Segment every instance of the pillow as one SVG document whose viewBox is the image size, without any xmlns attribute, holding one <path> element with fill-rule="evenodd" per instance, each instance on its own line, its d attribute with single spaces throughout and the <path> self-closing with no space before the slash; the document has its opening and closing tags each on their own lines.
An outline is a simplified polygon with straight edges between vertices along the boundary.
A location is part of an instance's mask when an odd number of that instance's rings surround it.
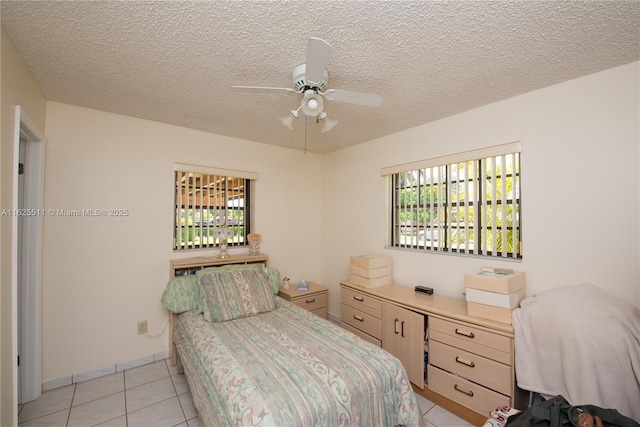
<svg viewBox="0 0 640 427">
<path fill-rule="evenodd" d="M 207 321 L 221 322 L 238 318 L 253 316 L 259 313 L 271 311 L 275 308 L 275 298 L 268 281 L 266 273 L 260 269 L 240 269 L 236 270 L 211 272 L 207 274 L 198 274 L 198 282 L 203 303 L 204 317 Z"/>
<path fill-rule="evenodd" d="M 163 293 L 161 300 L 163 307 L 172 312 L 179 313 L 200 309 L 201 296 L 196 275 L 185 275 L 170 279 Z"/>
<path fill-rule="evenodd" d="M 274 295 L 278 295 L 280 284 L 280 272 L 276 268 L 267 266 L 260 263 L 254 264 L 232 264 L 220 266 L 208 267 L 198 271 L 197 274 L 198 277 L 214 272 L 223 271 L 257 270 L 266 272 L 268 277 L 268 282 L 272 290 Z"/>
<path fill-rule="evenodd" d="M 275 296 L 279 291 L 281 279 L 280 281 L 280 274 L 279 270 L 273 267 L 265 266 L 265 270 L 267 274 L 268 278 L 269 285 L 270 285 Z"/>
</svg>

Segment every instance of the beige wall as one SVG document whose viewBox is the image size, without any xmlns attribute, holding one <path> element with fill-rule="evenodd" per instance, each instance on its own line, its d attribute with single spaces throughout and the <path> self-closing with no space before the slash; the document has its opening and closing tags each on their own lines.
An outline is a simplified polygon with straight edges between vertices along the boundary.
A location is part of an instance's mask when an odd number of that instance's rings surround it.
<svg viewBox="0 0 640 427">
<path fill-rule="evenodd" d="M 161 307 L 160 298 L 168 279 L 170 258 L 179 256 L 172 252 L 173 197 L 173 163 L 180 162 L 251 171 L 259 173 L 255 196 L 255 232 L 262 234 L 261 250 L 270 255 L 270 263 L 289 276 L 320 281 L 321 233 L 321 157 L 295 150 L 280 148 L 53 102 L 49 102 L 47 112 L 47 152 L 45 209 L 129 209 L 129 216 L 120 218 L 68 217 L 46 215 L 44 222 L 43 310 L 43 381 L 51 380 L 127 361 L 168 349 L 168 332 L 155 339 L 137 335 L 137 321 L 148 320 L 149 334 L 159 334 L 168 320 L 167 312 Z M 215 255 L 215 251 L 187 255 Z"/>
<path fill-rule="evenodd" d="M 14 158 L 15 130 L 15 106 L 20 105 L 42 132 L 45 128 L 46 101 L 42 92 L 16 51 L 5 31 L 1 29 L 1 112 L 1 138 L 0 159 L 1 193 L 0 208 L 11 209 L 15 170 Z M 15 285 L 15 272 L 12 268 L 12 223 L 14 218 L 10 216 L 2 216 L 0 230 L 0 261 L 0 336 L 0 425 L 12 425 L 17 422 L 15 394 L 17 384 L 16 356 L 17 358 L 16 314 L 13 309 L 16 302 Z"/>
<path fill-rule="evenodd" d="M 462 298 L 464 273 L 489 265 L 526 271 L 528 295 L 562 285 L 583 282 L 594 283 L 619 298 L 640 306 L 638 221 L 639 155 L 639 66 L 636 62 L 499 102 L 324 156 L 322 213 L 324 282 L 330 285 L 330 312 L 339 313 L 339 281 L 347 277 L 349 256 L 373 252 L 386 253 L 394 258 L 393 276 L 396 283 L 411 287 L 419 284 L 433 287 L 438 294 Z M 496 262 L 460 256 L 415 253 L 384 248 L 385 238 L 386 186 L 379 170 L 384 167 L 514 141 L 522 141 L 522 177 L 524 258 L 522 262 Z"/>
</svg>

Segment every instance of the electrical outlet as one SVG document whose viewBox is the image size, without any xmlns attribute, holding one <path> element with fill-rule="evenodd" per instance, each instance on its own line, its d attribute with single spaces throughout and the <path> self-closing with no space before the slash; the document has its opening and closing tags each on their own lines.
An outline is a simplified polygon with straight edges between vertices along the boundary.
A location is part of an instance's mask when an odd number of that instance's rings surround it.
<svg viewBox="0 0 640 427">
<path fill-rule="evenodd" d="M 147 321 L 145 320 L 143 321 L 138 322 L 138 326 L 137 331 L 138 329 L 138 335 L 146 334 L 147 332 Z"/>
</svg>

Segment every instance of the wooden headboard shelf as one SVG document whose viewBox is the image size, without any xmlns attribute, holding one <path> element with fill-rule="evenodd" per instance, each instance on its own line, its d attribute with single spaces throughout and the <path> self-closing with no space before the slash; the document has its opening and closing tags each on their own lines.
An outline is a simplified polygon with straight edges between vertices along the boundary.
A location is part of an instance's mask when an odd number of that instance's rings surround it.
<svg viewBox="0 0 640 427">
<path fill-rule="evenodd" d="M 262 253 L 257 255 L 250 255 L 246 254 L 236 255 L 232 255 L 228 258 L 219 259 L 214 256 L 208 257 L 183 258 L 170 260 L 170 278 L 186 275 L 193 274 L 204 268 L 236 264 L 246 264 L 261 263 L 266 265 L 268 259 L 268 255 Z M 178 314 L 170 313 L 169 349 L 171 365 L 177 364 L 177 355 L 175 347 L 173 343 L 173 335 L 175 328 Z"/>
<path fill-rule="evenodd" d="M 264 254 L 252 255 L 242 254 L 240 255 L 232 255 L 228 258 L 220 259 L 214 256 L 208 257 L 201 257 L 174 259 L 170 260 L 170 278 L 187 274 L 195 274 L 196 271 L 203 268 L 233 264 L 267 263 L 268 255 Z"/>
</svg>

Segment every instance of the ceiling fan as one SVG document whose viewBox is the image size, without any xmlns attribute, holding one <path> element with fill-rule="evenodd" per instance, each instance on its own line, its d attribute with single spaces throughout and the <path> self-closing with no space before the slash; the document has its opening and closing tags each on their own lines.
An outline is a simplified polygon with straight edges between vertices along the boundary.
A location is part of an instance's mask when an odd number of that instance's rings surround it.
<svg viewBox="0 0 640 427">
<path fill-rule="evenodd" d="M 279 92 L 303 95 L 299 107 L 291 111 L 289 115 L 281 120 L 287 128 L 293 129 L 293 120 L 298 118 L 301 111 L 307 116 L 316 118 L 317 122 L 321 121 L 325 123 L 321 132 L 330 131 L 338 122 L 334 120 L 327 120 L 328 115 L 324 110 L 324 100 L 343 102 L 375 107 L 382 104 L 383 96 L 376 94 L 334 89 L 327 89 L 329 76 L 326 68 L 328 61 L 331 45 L 322 39 L 311 37 L 308 41 L 306 62 L 295 67 L 292 74 L 293 80 L 293 88 L 264 87 L 250 86 L 232 86 L 233 90 L 247 92 Z"/>
</svg>

